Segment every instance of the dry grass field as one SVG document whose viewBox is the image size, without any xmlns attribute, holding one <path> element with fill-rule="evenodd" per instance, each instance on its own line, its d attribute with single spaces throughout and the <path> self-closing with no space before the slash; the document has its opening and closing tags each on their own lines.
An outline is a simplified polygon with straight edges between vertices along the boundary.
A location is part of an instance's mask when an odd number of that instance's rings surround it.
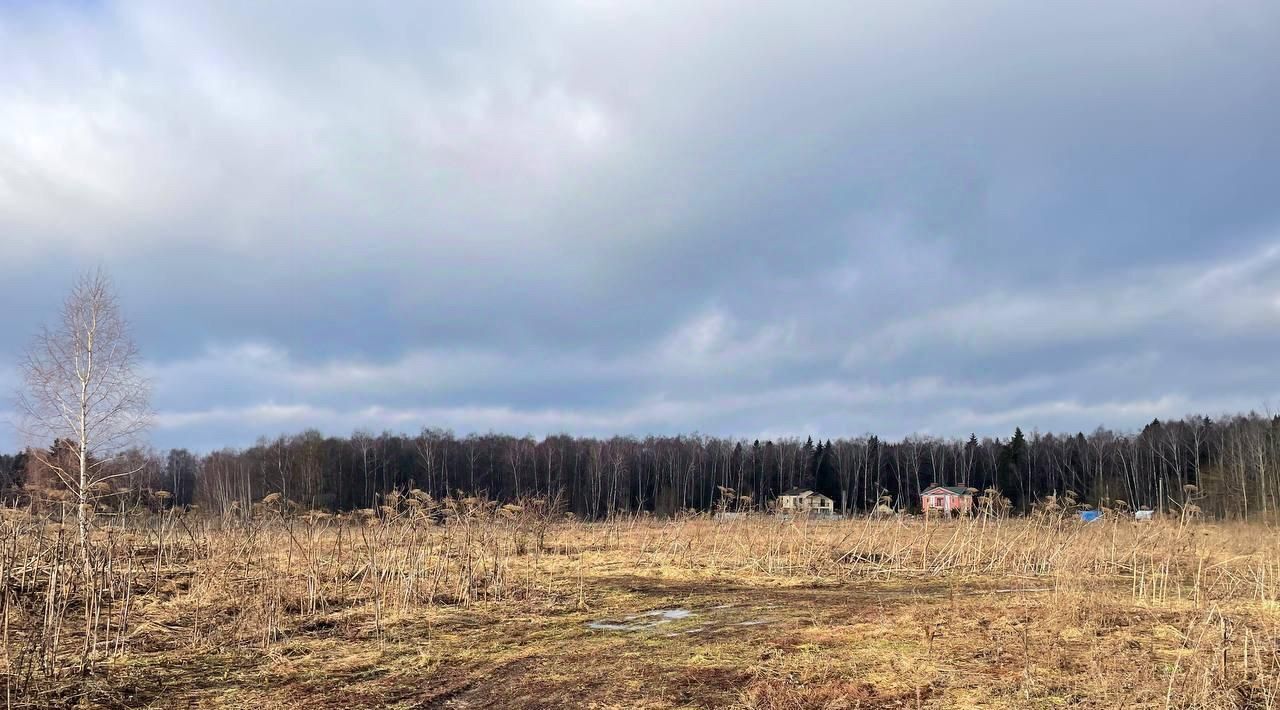
<svg viewBox="0 0 1280 710">
<path fill-rule="evenodd" d="M 0 587 L 2 591 L 6 707 L 486 708 L 555 707 L 621 708 L 1280 707 L 1280 534 L 1261 526 L 1171 521 L 1081 523 L 1062 513 L 1011 519 L 787 521 L 765 515 L 720 522 L 701 515 L 666 521 L 640 517 L 588 524 L 538 512 L 538 504 L 499 507 L 472 500 L 438 504 L 411 496 L 383 509 L 346 516 L 288 513 L 273 500 L 235 521 L 172 512 L 97 519 L 88 581 L 73 527 L 10 509 L 0 524 Z"/>
</svg>

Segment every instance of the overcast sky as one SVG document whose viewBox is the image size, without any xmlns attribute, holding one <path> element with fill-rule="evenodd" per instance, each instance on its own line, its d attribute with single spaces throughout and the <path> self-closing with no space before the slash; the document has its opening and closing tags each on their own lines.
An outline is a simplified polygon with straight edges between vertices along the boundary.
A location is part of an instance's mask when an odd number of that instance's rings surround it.
<svg viewBox="0 0 1280 710">
<path fill-rule="evenodd" d="M 458 432 L 779 435 L 1007 435 L 1015 425 L 1052 432 L 1137 427 L 1154 418 L 1280 407 L 1280 2 L 662 2 L 250 2 L 0 2 L 0 390 L 14 391 L 18 354 L 82 270 L 103 265 L 115 280 L 154 382 L 154 445 L 213 449 L 314 426 L 328 433 L 449 427 Z M 20 444 L 12 426 L 0 422 L 0 450 Z"/>
</svg>

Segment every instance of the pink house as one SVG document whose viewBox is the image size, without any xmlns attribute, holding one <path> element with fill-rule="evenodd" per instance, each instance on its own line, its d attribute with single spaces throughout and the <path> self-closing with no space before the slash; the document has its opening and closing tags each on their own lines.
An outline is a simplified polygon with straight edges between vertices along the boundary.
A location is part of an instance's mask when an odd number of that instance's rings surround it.
<svg viewBox="0 0 1280 710">
<path fill-rule="evenodd" d="M 972 496 L 966 488 L 962 487 L 939 486 L 935 485 L 927 489 L 921 493 L 921 507 L 924 513 L 939 512 L 947 513 L 956 512 L 967 512 L 971 510 L 973 501 Z"/>
</svg>

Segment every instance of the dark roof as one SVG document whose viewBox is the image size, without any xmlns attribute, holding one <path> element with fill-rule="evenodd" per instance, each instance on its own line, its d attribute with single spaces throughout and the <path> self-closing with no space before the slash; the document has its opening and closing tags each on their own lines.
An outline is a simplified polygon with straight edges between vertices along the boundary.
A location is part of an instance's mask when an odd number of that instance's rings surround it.
<svg viewBox="0 0 1280 710">
<path fill-rule="evenodd" d="M 788 490 L 780 495 L 787 496 L 796 496 L 801 495 L 807 492 L 812 492 L 812 489 L 797 487 Z"/>
<path fill-rule="evenodd" d="M 924 494 L 936 490 L 942 490 L 957 495 L 969 495 L 968 489 L 964 487 L 950 486 L 931 486 L 921 493 Z"/>
</svg>

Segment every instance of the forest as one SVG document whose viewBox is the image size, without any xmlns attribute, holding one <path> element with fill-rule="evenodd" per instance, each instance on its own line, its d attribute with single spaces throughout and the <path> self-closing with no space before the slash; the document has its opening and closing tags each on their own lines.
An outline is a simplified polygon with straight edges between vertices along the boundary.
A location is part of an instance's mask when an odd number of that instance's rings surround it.
<svg viewBox="0 0 1280 710">
<path fill-rule="evenodd" d="M 1102 429 L 1069 435 L 1014 431 L 1009 438 L 942 439 L 916 435 L 890 442 L 873 435 L 825 440 L 790 438 L 762 441 L 696 435 L 596 438 L 555 435 L 540 439 L 489 433 L 460 437 L 449 431 L 428 428 L 415 435 L 357 432 L 348 437 L 325 436 L 315 430 L 259 441 L 251 447 L 196 454 L 180 448 L 164 452 L 133 448 L 106 464 L 118 474 L 103 484 L 103 505 L 195 506 L 218 514 L 243 509 L 273 492 L 305 508 L 337 511 L 377 507 L 388 493 L 417 489 L 437 498 L 452 495 L 475 496 L 504 501 L 542 498 L 583 519 L 601 519 L 617 513 L 648 512 L 663 516 L 689 510 L 766 510 L 777 493 L 800 485 L 833 497 L 839 510 L 852 514 L 887 508 L 908 512 L 918 508 L 918 492 L 935 483 L 996 492 L 1010 513 L 1024 512 L 1051 496 L 1066 496 L 1092 506 L 1183 511 L 1229 519 L 1274 519 L 1280 506 L 1280 418 L 1252 413 L 1214 419 L 1198 415 L 1178 421 L 1154 421 L 1135 434 Z M 71 455 L 72 447 L 57 442 L 41 457 L 28 452 L 0 456 L 0 486 L 9 502 L 57 503 L 68 496 L 56 475 L 40 462 Z"/>
</svg>

